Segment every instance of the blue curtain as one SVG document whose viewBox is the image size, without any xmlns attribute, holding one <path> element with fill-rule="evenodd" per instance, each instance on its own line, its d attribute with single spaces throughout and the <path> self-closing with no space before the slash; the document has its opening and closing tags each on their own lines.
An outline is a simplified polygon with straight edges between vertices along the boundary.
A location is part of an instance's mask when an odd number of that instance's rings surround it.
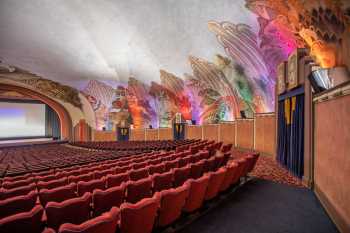
<svg viewBox="0 0 350 233">
<path fill-rule="evenodd" d="M 123 127 L 117 127 L 117 140 L 120 141 L 127 141 L 129 140 L 129 136 L 130 132 L 129 128 Z"/>
<path fill-rule="evenodd" d="M 303 176 L 304 164 L 304 94 L 299 94 L 299 95 L 288 97 L 279 101 L 278 124 L 278 132 L 277 159 L 279 162 L 296 176 L 300 178 Z"/>
<path fill-rule="evenodd" d="M 46 123 L 45 132 L 46 137 L 51 137 L 55 139 L 60 139 L 61 137 L 60 121 L 58 116 L 57 114 L 50 106 L 46 105 L 45 112 L 45 119 Z"/>
<path fill-rule="evenodd" d="M 174 140 L 184 140 L 185 138 L 185 125 L 187 124 L 183 123 L 174 123 L 173 126 L 173 134 Z"/>
</svg>

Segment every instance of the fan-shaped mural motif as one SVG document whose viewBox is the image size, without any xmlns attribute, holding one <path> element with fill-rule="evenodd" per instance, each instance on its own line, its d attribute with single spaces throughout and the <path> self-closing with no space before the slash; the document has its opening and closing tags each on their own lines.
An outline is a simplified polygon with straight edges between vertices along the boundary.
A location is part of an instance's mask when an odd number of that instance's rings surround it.
<svg viewBox="0 0 350 233">
<path fill-rule="evenodd" d="M 306 47 L 312 56 L 321 67 L 350 66 L 350 1 L 305 0 L 261 0 L 213 1 L 205 0 L 196 2 L 203 5 L 200 12 L 193 8 L 190 13 L 179 10 L 190 1 L 179 1 L 170 8 L 168 1 L 159 0 L 143 7 L 130 7 L 131 1 L 119 1 L 109 4 L 100 2 L 97 8 L 94 2 L 79 11 L 79 17 L 69 17 L 61 23 L 67 26 L 67 34 L 76 36 L 68 44 L 73 48 L 91 48 L 87 50 L 82 49 L 74 53 L 74 62 L 69 63 L 65 58 L 57 61 L 59 65 L 68 65 L 60 72 L 56 72 L 49 59 L 38 64 L 37 68 L 52 68 L 52 78 L 67 76 L 63 81 L 67 83 L 70 76 L 76 78 L 80 89 L 90 102 L 95 112 L 96 128 L 112 129 L 117 125 L 133 124 L 134 128 L 152 127 L 170 127 L 175 113 L 181 113 L 183 120 L 195 120 L 200 123 L 214 123 L 220 121 L 233 120 L 243 112 L 250 118 L 253 114 L 274 111 L 274 99 L 277 65 L 284 60 L 297 48 Z M 22 20 L 24 14 L 20 14 L 22 7 L 30 9 L 35 6 L 20 4 L 11 5 L 8 0 L 2 7 L 20 11 L 16 17 L 22 19 L 21 29 L 23 23 L 35 24 L 35 19 Z M 0 55 L 10 61 L 17 47 L 10 50 L 0 47 Z M 72 51 L 61 45 L 53 43 L 52 51 L 64 51 L 66 55 L 72 55 Z M 140 9 L 150 9 L 156 11 L 146 17 L 139 13 Z M 77 92 L 72 94 L 69 101 L 79 108 L 80 104 L 76 99 Z M 42 36 L 52 42 L 51 34 L 38 32 L 29 34 Z M 52 94 L 56 96 L 67 92 L 67 86 L 58 86 L 56 82 L 51 83 L 66 90 Z M 6 36 L 8 46 L 14 40 L 10 31 Z M 61 13 L 68 13 L 73 5 L 67 4 Z M 86 21 L 79 21 L 80 17 L 89 19 L 89 27 L 85 26 Z M 34 63 L 27 64 L 25 59 L 17 62 L 31 67 Z M 38 43 L 35 37 L 29 37 L 30 43 Z M 71 29 L 70 21 L 79 20 Z M 89 78 L 80 78 L 83 70 Z M 176 23 L 171 21 L 176 13 Z M 54 14 L 47 21 L 56 19 Z M 51 53 L 45 50 L 43 56 Z M 167 6 L 167 12 L 161 7 Z M 97 9 L 93 13 L 88 9 Z M 105 22 L 101 28 L 100 21 Z M 21 37 L 14 33 L 16 39 Z M 43 69 L 44 74 L 49 70 Z M 80 67 L 73 67 L 76 63 Z M 119 24 L 126 27 L 115 26 Z M 101 40 L 100 34 L 104 35 Z"/>
</svg>

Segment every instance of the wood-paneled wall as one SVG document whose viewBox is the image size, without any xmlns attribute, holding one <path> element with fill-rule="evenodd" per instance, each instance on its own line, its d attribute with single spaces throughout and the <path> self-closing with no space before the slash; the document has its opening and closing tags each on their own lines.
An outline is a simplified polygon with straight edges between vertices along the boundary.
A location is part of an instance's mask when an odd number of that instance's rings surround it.
<svg viewBox="0 0 350 233">
<path fill-rule="evenodd" d="M 95 130 L 93 134 L 94 134 L 93 140 L 96 141 L 115 141 L 117 140 L 117 136 L 115 131 L 99 131 Z"/>
<path fill-rule="evenodd" d="M 173 138 L 173 133 L 172 128 L 160 128 L 159 131 L 159 140 L 172 140 Z"/>
<path fill-rule="evenodd" d="M 208 124 L 206 125 L 202 125 L 203 129 L 203 138 L 209 140 L 219 141 L 219 131 L 220 125 L 218 124 Z"/>
<path fill-rule="evenodd" d="M 254 149 L 254 142 L 255 138 L 254 131 L 254 119 L 239 119 L 236 121 L 237 133 L 236 142 L 236 146 L 239 148 L 250 149 Z"/>
<path fill-rule="evenodd" d="M 233 122 L 225 122 L 218 124 L 194 125 L 186 125 L 186 139 L 205 139 L 209 140 L 222 141 L 225 143 L 232 143 L 234 146 L 242 149 L 257 150 L 262 153 L 270 155 L 275 155 L 275 145 L 276 135 L 275 114 L 257 114 L 255 119 L 238 119 Z M 161 128 L 159 129 L 131 129 L 130 134 L 130 140 L 140 141 L 141 140 L 173 140 L 173 133 L 172 128 Z M 103 132 L 99 131 L 95 131 L 95 141 L 116 140 L 116 133 L 107 131 Z"/>
<path fill-rule="evenodd" d="M 274 115 L 275 114 L 257 114 L 255 118 L 255 149 L 259 151 L 263 151 L 265 153 L 269 154 L 273 154 L 275 153 L 276 145 L 276 131 L 275 133 L 276 123 Z"/>
<path fill-rule="evenodd" d="M 202 127 L 198 125 L 187 125 L 186 128 L 186 138 L 189 139 L 202 139 Z"/>
<path fill-rule="evenodd" d="M 158 140 L 159 136 L 158 138 L 159 134 L 158 136 L 158 129 L 148 129 L 144 130 L 146 131 L 146 140 L 150 140 L 150 141 L 154 140 Z"/>
<path fill-rule="evenodd" d="M 231 143 L 234 145 L 236 145 L 236 123 L 234 122 L 229 122 L 225 123 L 221 123 L 220 126 L 220 131 L 219 129 L 220 134 L 219 141 L 223 141 L 226 144 Z"/>
<path fill-rule="evenodd" d="M 314 177 L 315 191 L 328 213 L 341 231 L 342 232 L 350 232 L 350 143 L 350 86 L 348 90 L 349 95 L 340 96 L 324 101 L 316 102 L 314 108 Z"/>
<path fill-rule="evenodd" d="M 145 140 L 146 136 L 145 138 L 145 130 L 143 129 L 131 129 L 130 132 L 130 140 L 135 141 L 141 141 Z"/>
</svg>

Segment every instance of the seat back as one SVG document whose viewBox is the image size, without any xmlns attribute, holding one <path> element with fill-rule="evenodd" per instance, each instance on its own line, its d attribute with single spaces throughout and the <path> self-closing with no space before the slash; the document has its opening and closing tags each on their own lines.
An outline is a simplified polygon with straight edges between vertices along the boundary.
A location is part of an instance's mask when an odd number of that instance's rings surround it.
<svg viewBox="0 0 350 233">
<path fill-rule="evenodd" d="M 190 176 L 191 178 L 196 179 L 202 176 L 203 172 L 204 163 L 204 159 L 203 161 L 200 161 L 196 163 L 194 163 L 190 165 L 191 169 Z"/>
<path fill-rule="evenodd" d="M 173 187 L 173 183 L 174 173 L 173 171 L 171 171 L 164 173 L 160 174 L 156 174 L 152 176 L 153 182 L 153 192 L 156 192 L 161 191 L 165 189 L 169 189 L 169 188 Z"/>
<path fill-rule="evenodd" d="M 75 198 L 76 196 L 76 192 L 75 194 L 76 189 L 76 185 L 75 183 L 71 183 L 71 184 L 56 188 L 48 190 L 49 189 L 43 189 L 39 191 L 39 198 L 42 205 L 43 206 L 45 207 L 47 203 L 51 201 L 56 202 L 61 202 L 68 199 Z"/>
<path fill-rule="evenodd" d="M 210 200 L 216 197 L 219 192 L 219 190 L 225 178 L 226 172 L 227 174 L 227 169 L 223 167 L 218 170 L 219 171 L 213 172 L 211 172 L 207 175 L 209 175 L 209 180 L 208 185 L 205 196 L 205 200 Z"/>
<path fill-rule="evenodd" d="M 147 168 L 149 168 L 149 174 L 152 175 L 156 173 L 163 173 L 165 171 L 165 167 L 164 163 L 162 163 L 155 165 L 151 165 Z"/>
<path fill-rule="evenodd" d="M 89 181 L 93 179 L 93 173 L 87 173 L 89 174 L 85 174 L 76 176 L 69 176 L 68 179 L 68 183 L 78 183 L 80 181 Z"/>
<path fill-rule="evenodd" d="M 12 189 L 24 186 L 30 185 L 31 184 L 35 182 L 34 178 L 30 177 L 24 180 L 12 181 L 7 181 L 3 182 L 2 187 L 6 189 Z"/>
<path fill-rule="evenodd" d="M 174 174 L 174 187 L 176 187 L 180 186 L 188 179 L 190 175 L 191 169 L 189 166 L 184 166 L 186 167 L 177 168 L 173 170 Z"/>
<path fill-rule="evenodd" d="M 178 161 L 180 160 L 175 160 L 171 161 L 167 161 L 163 163 L 165 163 L 165 171 L 168 171 L 175 168 L 178 168 Z"/>
<path fill-rule="evenodd" d="M 0 189 L 0 200 L 2 200 L 13 197 L 18 196 L 25 195 L 32 191 L 36 189 L 36 187 L 35 183 L 32 183 L 32 184 L 15 188 L 11 189 L 4 189 L 6 188 Z"/>
<path fill-rule="evenodd" d="M 234 162 L 232 162 L 226 165 L 226 170 L 227 168 L 226 174 L 220 188 L 220 191 L 224 191 L 228 189 L 231 185 L 234 177 L 237 173 L 238 169 L 238 164 Z"/>
<path fill-rule="evenodd" d="M 42 206 L 38 205 L 28 212 L 24 212 L 13 215 L 3 218 L 0 219 L 0 232 L 7 233 L 12 233 L 33 232 L 42 232 L 42 231 L 44 227 L 43 223 L 41 221 L 43 214 L 43 210 Z"/>
<path fill-rule="evenodd" d="M 136 181 L 129 181 L 127 185 L 127 194 L 126 201 L 131 203 L 135 203 L 139 201 L 144 198 L 151 197 L 152 195 L 152 179 L 150 178 L 146 178 Z"/>
<path fill-rule="evenodd" d="M 187 197 L 188 197 L 190 188 L 188 184 L 183 184 L 183 185 L 175 189 L 171 189 L 162 191 L 160 193 L 160 207 L 158 220 L 158 224 L 161 228 L 162 227 L 166 226 L 172 223 L 180 217 L 181 215 L 182 208 L 184 207 Z"/>
<path fill-rule="evenodd" d="M 13 197 L 0 201 L 0 219 L 17 213 L 30 211 L 35 206 L 37 198 L 37 192 L 34 190 L 32 191 L 26 195 Z"/>
<path fill-rule="evenodd" d="M 70 223 L 66 223 L 60 226 L 59 231 L 59 233 L 114 233 L 117 231 L 117 227 L 119 219 L 120 210 L 116 207 L 113 207 L 110 211 L 105 213 L 102 215 L 87 221 L 86 221 L 79 225 L 72 224 Z"/>
<path fill-rule="evenodd" d="M 153 198 L 147 198 L 143 199 L 135 204 L 127 203 L 122 204 L 120 209 L 121 213 L 121 225 L 120 223 L 121 232 L 130 233 L 151 233 L 153 228 L 159 205 L 159 198 L 156 194 Z"/>
<path fill-rule="evenodd" d="M 110 169 L 106 170 L 98 171 L 100 170 L 96 171 L 94 171 L 94 179 L 99 179 L 103 177 L 105 177 L 110 174 L 114 175 L 113 174 L 115 173 L 115 169 Z"/>
<path fill-rule="evenodd" d="M 149 176 L 148 168 L 141 168 L 143 169 L 132 170 L 129 172 L 130 180 L 134 181 L 145 178 Z"/>
<path fill-rule="evenodd" d="M 204 200 L 205 195 L 209 180 L 207 173 L 200 178 L 195 180 L 191 179 L 185 182 L 186 185 L 187 183 L 190 187 L 190 191 L 184 207 L 184 211 L 187 212 L 192 212 L 200 208 Z"/>
<path fill-rule="evenodd" d="M 40 181 L 37 183 L 37 187 L 39 190 L 42 189 L 52 189 L 58 187 L 63 186 L 68 184 L 68 179 L 65 177 L 62 178 L 54 180 L 46 181 Z"/>
<path fill-rule="evenodd" d="M 119 173 L 121 174 L 111 175 L 107 175 L 106 180 L 106 184 L 108 188 L 118 186 L 125 182 L 129 181 L 129 173 Z"/>
<path fill-rule="evenodd" d="M 94 190 L 92 197 L 93 207 L 93 212 L 94 216 L 98 216 L 105 212 L 106 212 L 112 207 L 120 207 L 120 205 L 124 202 L 125 196 L 125 184 L 122 184 L 122 185 L 114 187 L 104 190 Z"/>
<path fill-rule="evenodd" d="M 86 193 L 81 197 L 69 199 L 60 203 L 54 202 L 50 202 L 46 204 L 45 210 L 47 218 L 47 226 L 58 232 L 59 227 L 64 223 L 80 224 L 86 221 L 90 218 L 90 216 L 91 193 Z"/>
<path fill-rule="evenodd" d="M 187 157 L 183 157 L 179 159 L 178 165 L 179 169 L 181 167 L 187 166 L 191 161 L 191 156 L 185 156 Z"/>
<path fill-rule="evenodd" d="M 106 183 L 104 178 L 100 178 L 102 179 L 97 179 L 89 181 L 79 181 L 77 185 L 77 192 L 78 196 L 82 196 L 84 193 L 89 192 L 91 193 L 96 189 L 104 190 L 106 187 Z"/>
</svg>

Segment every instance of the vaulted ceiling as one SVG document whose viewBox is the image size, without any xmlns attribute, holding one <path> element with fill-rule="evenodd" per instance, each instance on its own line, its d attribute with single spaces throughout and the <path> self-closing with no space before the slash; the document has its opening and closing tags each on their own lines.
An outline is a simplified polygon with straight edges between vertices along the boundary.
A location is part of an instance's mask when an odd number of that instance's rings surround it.
<svg viewBox="0 0 350 233">
<path fill-rule="evenodd" d="M 0 0 L 0 60 L 4 63 L 22 68 L 40 76 L 82 89 L 89 80 L 98 80 L 106 82 L 115 87 L 115 83 L 126 82 L 131 75 L 146 83 L 160 80 L 159 69 L 165 69 L 179 76 L 191 70 L 188 60 L 189 54 L 209 60 L 213 60 L 213 54 L 224 53 L 224 49 L 217 41 L 215 34 L 208 29 L 208 21 L 213 20 L 220 22 L 225 21 L 236 23 L 244 23 L 250 25 L 253 31 L 258 32 L 256 16 L 245 7 L 245 0 L 97 0 L 52 0 L 48 1 L 40 0 Z"/>
</svg>

